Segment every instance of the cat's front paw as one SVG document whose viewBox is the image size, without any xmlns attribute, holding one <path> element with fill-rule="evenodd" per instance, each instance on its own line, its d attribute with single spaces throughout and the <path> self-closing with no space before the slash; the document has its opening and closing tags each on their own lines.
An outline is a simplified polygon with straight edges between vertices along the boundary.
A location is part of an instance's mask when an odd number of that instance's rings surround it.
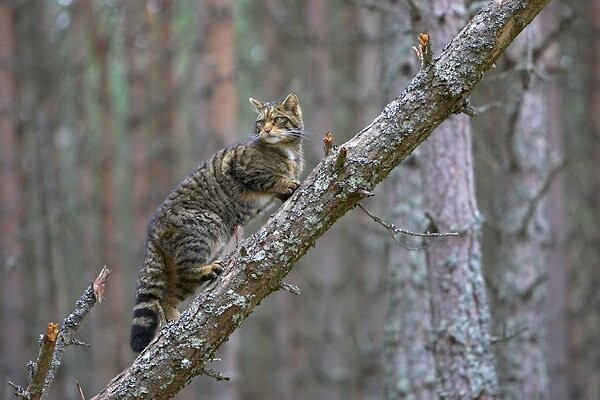
<svg viewBox="0 0 600 400">
<path fill-rule="evenodd" d="M 277 195 L 278 198 L 283 202 L 284 202 L 291 197 L 291 196 L 297 189 L 300 184 L 300 182 L 296 180 L 286 180 L 285 184 L 283 186 L 283 191 Z"/>
<path fill-rule="evenodd" d="M 213 280 L 217 278 L 217 276 L 223 272 L 223 269 L 221 261 L 214 261 L 213 263 L 202 267 L 201 269 L 200 280 L 203 281 Z"/>
<path fill-rule="evenodd" d="M 284 192 L 281 194 L 285 195 L 289 195 L 288 196 L 294 193 L 299 186 L 300 184 L 300 182 L 296 180 L 287 180 L 285 186 Z"/>
</svg>

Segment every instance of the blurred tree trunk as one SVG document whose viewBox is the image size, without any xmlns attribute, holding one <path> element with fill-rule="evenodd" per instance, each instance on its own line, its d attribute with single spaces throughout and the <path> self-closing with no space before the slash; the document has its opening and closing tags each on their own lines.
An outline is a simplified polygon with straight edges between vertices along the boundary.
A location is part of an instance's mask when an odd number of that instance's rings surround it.
<svg viewBox="0 0 600 400">
<path fill-rule="evenodd" d="M 26 321 L 23 317 L 27 306 L 25 299 L 26 288 L 24 265 L 21 259 L 23 249 L 22 240 L 22 218 L 23 186 L 20 162 L 21 155 L 18 134 L 18 119 L 19 103 L 17 98 L 16 53 L 15 13 L 12 4 L 3 1 L 0 5 L 0 89 L 0 141 L 0 283 L 1 315 L 4 325 L 0 350 L 2 354 L 2 372 L 3 380 L 0 384 L 0 396 L 4 396 L 4 389 L 7 379 L 20 380 L 25 376 L 24 369 L 28 352 L 25 342 L 30 335 L 25 326 Z M 16 371 L 20 372 L 19 376 L 14 375 Z"/>
<path fill-rule="evenodd" d="M 207 69 L 205 79 L 209 101 L 207 119 L 210 143 L 213 150 L 219 149 L 230 144 L 238 138 L 237 131 L 236 106 L 237 102 L 235 84 L 235 54 L 233 12 L 233 2 L 229 0 L 208 0 L 204 6 L 207 14 L 206 39 L 207 50 L 204 56 L 207 64 Z"/>
<path fill-rule="evenodd" d="M 548 250 L 548 277 L 545 315 L 547 319 L 546 327 L 547 331 L 546 347 L 548 378 L 548 400 L 561 400 L 569 398 L 568 364 L 569 360 L 568 347 L 568 325 L 567 310 L 568 306 L 567 283 L 567 248 L 566 243 L 567 233 L 565 227 L 570 225 L 566 215 L 566 197 L 564 177 L 564 172 L 556 176 L 549 189 L 548 196 L 548 218 L 550 237 L 550 246 Z M 557 73 L 547 89 L 548 144 L 552 154 L 558 157 L 565 157 L 563 139 L 565 132 L 562 125 L 562 115 L 563 103 Z M 542 25 L 543 35 L 549 35 L 556 29 L 561 4 L 552 3 L 540 14 L 540 21 Z M 562 53 L 558 39 L 548 49 L 543 59 L 546 66 L 546 73 L 557 67 Z"/>
<path fill-rule="evenodd" d="M 101 28 L 97 18 L 102 14 L 95 10 L 91 0 L 86 0 L 84 4 L 87 19 L 92 55 L 98 71 L 98 78 L 95 89 L 100 118 L 99 126 L 101 138 L 100 145 L 100 187 L 98 193 L 100 200 L 100 240 L 99 251 L 102 262 L 108 266 L 113 272 L 109 294 L 106 302 L 110 311 L 105 313 L 103 326 L 110 327 L 110 332 L 106 331 L 101 337 L 106 338 L 106 349 L 100 363 L 104 375 L 113 373 L 127 363 L 130 353 L 127 342 L 128 326 L 125 322 L 124 315 L 129 314 L 124 311 L 123 304 L 129 304 L 124 293 L 124 271 L 119 258 L 117 245 L 119 237 L 119 233 L 117 221 L 117 198 L 113 164 L 116 150 L 115 141 L 113 103 L 112 105 L 109 76 L 110 37 Z"/>
<path fill-rule="evenodd" d="M 303 398 L 324 399 L 333 400 L 345 398 L 340 387 L 342 383 L 348 381 L 350 368 L 344 360 L 343 347 L 345 331 L 341 311 L 335 306 L 341 295 L 342 283 L 344 278 L 339 259 L 339 232 L 329 231 L 309 255 L 307 260 L 309 264 L 318 268 L 319 274 L 306 276 L 308 289 L 313 295 L 307 307 L 313 310 L 314 323 L 315 329 L 305 333 L 304 338 L 307 344 L 306 349 L 310 370 L 301 372 L 297 377 L 299 382 L 308 382 L 308 387 L 298 387 L 297 395 Z M 332 103 L 332 64 L 329 44 L 331 39 L 329 15 L 330 2 L 325 0 L 306 0 L 303 5 L 303 17 L 308 41 L 307 52 L 308 83 L 312 89 L 310 98 L 304 102 L 311 102 L 311 126 L 322 136 L 324 132 L 333 128 Z M 323 153 L 321 140 L 313 140 L 305 149 L 308 158 L 312 157 L 319 159 Z"/>
<path fill-rule="evenodd" d="M 79 2 L 73 4 L 71 28 L 73 61 L 72 66 L 73 92 L 71 94 L 77 155 L 75 164 L 76 172 L 77 200 L 79 204 L 77 211 L 77 234 L 82 265 L 77 266 L 79 271 L 83 270 L 86 280 L 92 279 L 97 273 L 101 260 L 98 247 L 99 239 L 99 200 L 95 181 L 97 160 L 98 160 L 93 133 L 91 110 L 90 104 L 93 94 L 89 89 L 89 81 L 86 73 L 89 67 L 89 60 L 90 48 L 89 43 L 86 11 L 83 3 Z M 89 343 L 92 349 L 102 349 L 105 344 L 101 327 L 105 324 L 97 313 L 92 313 L 86 320 L 84 329 L 87 334 L 84 340 Z M 96 371 L 101 370 L 101 364 L 103 352 L 92 350 L 81 355 L 80 363 L 84 363 L 91 370 Z M 90 389 L 98 386 L 93 376 L 76 376 L 82 386 Z M 71 393 L 73 380 L 67 380 L 68 393 Z M 75 364 L 72 369 L 73 373 L 78 374 L 80 364 Z"/>
<path fill-rule="evenodd" d="M 293 318 L 277 318 L 282 315 L 293 315 L 298 308 L 297 299 L 287 293 L 281 293 L 275 297 L 274 311 L 268 317 L 268 324 L 272 327 L 275 343 L 274 348 L 276 361 L 270 365 L 274 368 L 274 377 L 263 373 L 258 382 L 272 382 L 269 388 L 263 386 L 260 398 L 270 399 L 293 400 L 298 398 L 301 388 L 298 384 L 298 376 L 307 366 L 305 354 L 302 347 L 298 345 L 301 328 L 303 322 L 299 315 Z M 278 0 L 262 0 L 261 4 L 265 12 L 257 16 L 260 24 L 261 41 L 265 51 L 265 61 L 259 78 L 264 85 L 259 89 L 264 90 L 265 100 L 272 100 L 285 95 L 285 80 L 292 77 L 284 76 L 285 66 L 280 63 L 270 62 L 270 60 L 275 60 L 284 50 L 283 46 L 285 42 L 282 38 L 283 32 L 279 31 L 276 19 L 274 14 L 280 5 Z M 249 380 L 257 371 L 243 371 L 244 376 Z M 267 338 L 263 342 L 266 349 L 271 347 L 271 338 Z M 264 330 L 259 333 L 263 334 Z"/>
<path fill-rule="evenodd" d="M 206 74 L 203 78 L 207 92 L 207 131 L 206 142 L 210 147 L 210 151 L 214 152 L 221 148 L 239 141 L 237 115 L 237 94 L 235 84 L 235 52 L 234 29 L 234 9 L 232 0 L 207 0 L 203 6 L 206 13 L 205 39 L 206 47 L 205 59 Z M 215 396 L 225 400 L 234 400 L 240 398 L 240 389 L 239 385 L 240 373 L 239 359 L 240 345 L 240 336 L 236 333 L 232 335 L 222 349 L 220 356 L 222 360 L 222 372 L 233 378 L 225 386 L 218 382 L 211 381 L 209 391 Z"/>
<path fill-rule="evenodd" d="M 574 215 L 574 226 L 571 240 L 575 243 L 571 258 L 571 266 L 569 274 L 570 286 L 569 300 L 572 320 L 570 324 L 571 354 L 571 397 L 579 399 L 597 399 L 600 395 L 600 308 L 600 270 L 598 266 L 600 262 L 600 231 L 597 226 L 600 219 L 600 192 L 599 188 L 600 146 L 598 141 L 600 134 L 600 5 L 596 0 L 588 0 L 581 5 L 580 9 L 585 16 L 585 42 L 581 43 L 579 35 L 574 42 L 578 44 L 579 52 L 576 56 L 578 61 L 582 61 L 585 82 L 583 88 L 585 122 L 583 134 L 585 142 L 581 144 L 577 154 L 580 164 L 570 185 L 575 185 L 577 196 L 573 201 L 577 206 Z"/>
<path fill-rule="evenodd" d="M 406 250 L 391 240 L 387 240 L 388 291 L 386 296 L 388 301 L 384 338 L 384 392 L 386 400 L 405 399 L 436 399 L 435 385 L 436 379 L 434 360 L 430 349 L 431 327 L 431 310 L 425 254 L 423 250 Z M 406 27 L 410 25 L 406 4 L 402 2 L 388 1 L 386 9 L 386 30 L 383 34 L 387 40 L 384 46 L 385 62 L 382 82 L 384 92 L 388 94 L 387 102 L 399 94 L 406 85 L 414 72 L 417 61 L 410 49 L 415 40 L 415 35 L 409 35 Z M 422 208 L 422 182 L 420 171 L 422 160 L 421 151 L 418 147 L 391 175 L 386 207 L 390 222 L 402 228 L 418 232 L 426 229 Z M 411 240 L 406 237 L 398 238 L 412 248 L 421 248 L 425 243 L 420 240 Z"/>
<path fill-rule="evenodd" d="M 342 220 L 340 224 L 343 233 L 334 237 L 339 243 L 338 263 L 343 275 L 340 285 L 344 297 L 334 304 L 341 318 L 345 331 L 337 343 L 344 355 L 344 364 L 348 365 L 348 384 L 340 383 L 338 390 L 343 398 L 364 399 L 381 399 L 383 391 L 381 384 L 383 372 L 381 357 L 383 349 L 383 335 L 382 328 L 385 317 L 385 299 L 382 295 L 387 283 L 386 269 L 382 267 L 385 262 L 385 235 L 366 214 L 358 210 Z M 380 31 L 382 14 L 363 5 L 350 3 L 343 10 L 343 25 L 329 27 L 334 41 L 330 46 L 335 64 L 331 69 L 336 72 L 332 92 L 333 110 L 339 109 L 342 101 L 344 107 L 336 113 L 334 139 L 337 144 L 351 138 L 345 134 L 367 125 L 376 116 L 384 101 L 380 88 L 380 68 L 381 60 Z M 382 215 L 385 204 L 385 196 L 376 196 L 364 203 L 375 213 Z M 344 82 L 356 82 L 356 90 L 349 90 Z M 315 139 L 322 137 L 321 133 Z"/>
<path fill-rule="evenodd" d="M 481 220 L 475 195 L 470 122 L 466 115 L 460 114 L 447 119 L 422 147 L 422 163 L 423 207 L 430 220 L 429 230 L 442 232 L 455 231 L 465 232 L 458 238 L 450 238 L 433 242 L 425 249 L 431 305 L 432 350 L 436 373 L 436 393 L 439 397 L 468 399 L 493 398 L 498 391 L 490 333 L 490 317 L 481 264 L 480 231 Z M 465 7 L 465 1 L 429 0 L 417 6 L 412 2 L 410 12 L 414 31 L 430 33 L 432 39 L 434 54 L 444 47 L 464 25 L 464 15 L 455 10 Z"/>
<path fill-rule="evenodd" d="M 517 38 L 507 53 L 508 76 L 501 83 L 507 94 L 508 112 L 503 132 L 496 140 L 497 157 L 500 167 L 493 178 L 494 184 L 492 219 L 494 225 L 498 228 L 493 244 L 496 254 L 490 273 L 489 282 L 493 318 L 494 334 L 499 339 L 495 346 L 499 386 L 503 398 L 512 399 L 526 398 L 542 399 L 547 397 L 548 380 L 544 353 L 546 318 L 544 306 L 548 268 L 548 247 L 549 233 L 546 196 L 549 180 L 553 179 L 549 157 L 548 139 L 547 96 L 542 83 L 533 73 L 537 67 L 533 58 L 534 47 L 540 42 L 540 21 L 536 20 L 524 30 L 523 36 Z"/>
<path fill-rule="evenodd" d="M 308 83 L 312 89 L 312 96 L 310 100 L 313 111 L 312 116 L 312 124 L 315 129 L 323 131 L 318 133 L 324 134 L 326 130 L 331 129 L 333 124 L 332 109 L 332 75 L 330 47 L 329 46 L 331 37 L 329 15 L 330 2 L 326 0 L 306 0 L 304 4 L 304 18 L 308 43 L 307 51 L 308 61 Z M 322 143 L 316 140 L 311 143 L 313 155 L 320 159 L 322 152 Z"/>
<path fill-rule="evenodd" d="M 143 3 L 137 2 L 128 2 L 123 3 L 125 43 L 125 56 L 127 72 L 128 98 L 126 128 L 131 140 L 132 194 L 135 237 L 138 251 L 134 252 L 140 256 L 135 258 L 141 260 L 141 253 L 146 237 L 148 222 L 156 206 L 149 197 L 150 176 L 147 171 L 148 140 L 147 107 L 150 94 L 146 84 L 150 81 L 148 71 L 148 53 L 149 39 Z"/>
</svg>

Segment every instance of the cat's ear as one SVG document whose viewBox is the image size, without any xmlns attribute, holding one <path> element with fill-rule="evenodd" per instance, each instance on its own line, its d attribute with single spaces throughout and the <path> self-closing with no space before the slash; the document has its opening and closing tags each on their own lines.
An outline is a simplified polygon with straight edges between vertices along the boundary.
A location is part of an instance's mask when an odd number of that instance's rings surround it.
<svg viewBox="0 0 600 400">
<path fill-rule="evenodd" d="M 264 105 L 264 103 L 253 98 L 249 98 L 249 100 L 257 112 L 260 113 L 260 112 Z"/>
<path fill-rule="evenodd" d="M 290 93 L 285 99 L 282 103 L 282 105 L 285 110 L 293 112 L 294 114 L 298 114 L 299 108 L 299 102 L 298 98 L 294 93 Z"/>
</svg>

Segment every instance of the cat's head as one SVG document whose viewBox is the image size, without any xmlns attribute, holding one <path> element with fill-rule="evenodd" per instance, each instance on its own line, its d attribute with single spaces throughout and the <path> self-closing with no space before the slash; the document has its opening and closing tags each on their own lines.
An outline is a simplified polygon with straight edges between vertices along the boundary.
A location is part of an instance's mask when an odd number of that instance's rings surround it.
<svg viewBox="0 0 600 400">
<path fill-rule="evenodd" d="M 302 114 L 298 98 L 295 94 L 291 93 L 282 101 L 264 102 L 251 98 L 249 99 L 258 114 L 255 126 L 255 134 L 258 139 L 271 144 L 280 143 L 287 143 L 297 141 L 301 139 L 303 131 L 303 127 Z"/>
</svg>

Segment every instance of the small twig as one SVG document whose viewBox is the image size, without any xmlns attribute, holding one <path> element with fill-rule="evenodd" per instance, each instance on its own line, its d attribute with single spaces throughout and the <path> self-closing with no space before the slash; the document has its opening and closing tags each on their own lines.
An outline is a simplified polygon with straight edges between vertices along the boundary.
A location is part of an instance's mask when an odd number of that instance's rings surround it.
<svg viewBox="0 0 600 400">
<path fill-rule="evenodd" d="M 289 284 L 284 282 L 282 282 L 279 287 L 279 289 L 284 290 L 296 295 L 300 295 L 301 294 L 301 290 L 298 286 Z"/>
<path fill-rule="evenodd" d="M 44 384 L 51 362 L 52 357 L 56 344 L 59 331 L 58 324 L 51 322 L 47 324 L 46 330 L 42 337 L 40 351 L 36 361 L 31 380 L 27 389 L 30 398 L 35 400 L 41 397 Z"/>
<path fill-rule="evenodd" d="M 522 334 L 530 328 L 526 326 L 524 326 L 507 335 L 504 331 L 501 337 L 492 337 L 490 341 L 491 344 L 495 344 L 508 341 Z"/>
<path fill-rule="evenodd" d="M 375 196 L 375 193 L 369 191 L 363 188 L 361 190 L 360 188 L 357 192 L 361 197 L 366 198 L 372 197 Z"/>
<path fill-rule="evenodd" d="M 80 400 L 85 400 L 85 397 L 81 387 L 78 381 L 76 381 L 76 387 L 77 387 L 80 398 Z"/>
<path fill-rule="evenodd" d="M 526 233 L 527 228 L 537 209 L 538 204 L 548 191 L 552 183 L 556 177 L 567 165 L 567 159 L 564 159 L 551 169 L 540 187 L 528 204 L 528 207 L 521 223 L 518 229 L 513 234 L 521 236 Z"/>
<path fill-rule="evenodd" d="M 68 346 L 71 345 L 87 347 L 90 347 L 90 344 L 73 338 L 68 342 L 64 344 Z"/>
<path fill-rule="evenodd" d="M 413 46 L 412 49 L 416 56 L 421 62 L 421 69 L 425 68 L 432 64 L 433 56 L 431 41 L 430 36 L 425 33 L 421 33 L 418 35 L 418 39 L 419 43 L 418 46 Z"/>
<path fill-rule="evenodd" d="M 331 150 L 333 146 L 333 144 L 332 135 L 330 131 L 327 131 L 323 138 L 324 147 L 323 145 L 324 153 L 326 155 L 328 155 Z"/>
<path fill-rule="evenodd" d="M 8 384 L 12 387 L 13 387 L 15 391 L 14 392 L 15 396 L 25 399 L 30 399 L 29 393 L 22 388 L 21 386 L 17 385 L 10 381 L 8 381 Z"/>
<path fill-rule="evenodd" d="M 394 224 L 388 223 L 380 218 L 373 214 L 360 203 L 357 203 L 358 207 L 376 222 L 384 227 L 391 235 L 393 240 L 402 247 L 408 250 L 423 250 L 426 246 L 416 248 L 410 247 L 405 244 L 401 242 L 397 239 L 396 235 L 400 234 L 404 234 L 413 236 L 424 237 L 438 237 L 457 236 L 460 234 L 457 232 L 443 233 L 432 233 L 434 232 L 419 233 L 397 228 Z"/>
<path fill-rule="evenodd" d="M 221 381 L 225 380 L 226 381 L 230 381 L 231 377 L 225 375 L 217 371 L 207 368 L 203 368 L 202 373 L 207 376 L 211 377 L 217 380 L 217 381 Z"/>
<path fill-rule="evenodd" d="M 477 109 L 473 107 L 470 103 L 470 99 L 466 98 L 462 104 L 460 105 L 455 113 L 458 114 L 463 113 L 471 117 L 478 117 L 479 115 Z"/>
<path fill-rule="evenodd" d="M 337 170 L 341 168 L 344 164 L 346 160 L 347 156 L 347 148 L 342 146 L 339 150 L 334 166 L 334 169 Z"/>
<path fill-rule="evenodd" d="M 383 226 L 387 229 L 394 234 L 402 234 L 420 237 L 432 237 L 434 238 L 439 237 L 443 237 L 458 236 L 461 234 L 458 232 L 447 232 L 443 233 L 437 232 L 428 232 L 422 233 L 409 231 L 396 227 L 394 224 L 386 222 L 380 218 L 373 214 L 361 204 L 359 202 L 358 206 L 369 216 L 376 222 Z"/>
</svg>

